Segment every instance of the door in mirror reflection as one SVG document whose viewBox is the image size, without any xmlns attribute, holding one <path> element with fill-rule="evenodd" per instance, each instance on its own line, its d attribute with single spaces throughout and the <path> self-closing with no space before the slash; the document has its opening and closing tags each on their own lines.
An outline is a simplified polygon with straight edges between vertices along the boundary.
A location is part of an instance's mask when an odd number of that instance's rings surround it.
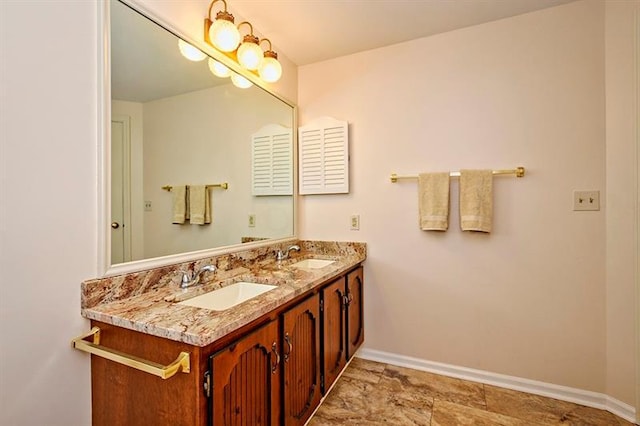
<svg viewBox="0 0 640 426">
<path fill-rule="evenodd" d="M 130 235 L 127 228 L 129 224 L 130 211 L 129 176 L 128 170 L 130 162 L 130 146 L 129 117 L 121 116 L 113 116 L 111 123 L 111 201 L 111 258 L 113 263 L 121 263 L 131 260 L 130 249 Z"/>
</svg>

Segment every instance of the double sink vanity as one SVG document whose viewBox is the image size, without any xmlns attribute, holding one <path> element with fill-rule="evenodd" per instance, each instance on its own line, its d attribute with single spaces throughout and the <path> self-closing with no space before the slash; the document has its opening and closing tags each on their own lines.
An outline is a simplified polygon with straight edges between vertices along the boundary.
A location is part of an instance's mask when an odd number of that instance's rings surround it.
<svg viewBox="0 0 640 426">
<path fill-rule="evenodd" d="M 249 72 L 205 42 L 186 35 L 145 3 L 134 0 L 111 0 L 100 4 L 100 70 L 111 79 L 101 90 L 106 118 L 101 128 L 101 187 L 99 263 L 105 276 L 82 283 L 81 314 L 91 321 L 91 331 L 73 340 L 74 348 L 91 353 L 92 425 L 168 425 L 173 426 L 244 425 L 304 425 L 363 341 L 363 263 L 366 257 L 366 244 L 300 241 L 295 236 L 295 157 L 298 127 L 296 105 L 273 92 L 255 73 Z M 178 186 L 204 185 L 216 207 L 213 223 L 202 225 L 172 221 Z M 291 136 L 278 142 L 280 164 L 250 168 L 257 158 L 251 144 L 273 126 Z M 229 80 L 209 71 L 218 62 L 254 84 L 248 88 L 235 87 Z M 185 58 L 178 47 L 186 43 L 202 54 L 201 63 Z M 265 176 L 277 176 L 266 189 Z M 186 1 L 182 8 L 194 7 Z"/>
<path fill-rule="evenodd" d="M 363 286 L 362 263 L 366 257 L 366 244 L 291 240 L 287 242 L 129 274 L 86 281 L 82 286 L 82 315 L 91 320 L 92 332 L 73 341 L 76 347 L 92 353 L 92 416 L 94 425 L 304 425 L 363 341 Z M 181 288 L 180 279 L 185 272 L 198 271 L 205 265 L 215 265 L 215 272 L 203 272 L 198 285 Z M 296 243 L 301 249 L 282 260 L 276 260 L 274 253 Z"/>
</svg>

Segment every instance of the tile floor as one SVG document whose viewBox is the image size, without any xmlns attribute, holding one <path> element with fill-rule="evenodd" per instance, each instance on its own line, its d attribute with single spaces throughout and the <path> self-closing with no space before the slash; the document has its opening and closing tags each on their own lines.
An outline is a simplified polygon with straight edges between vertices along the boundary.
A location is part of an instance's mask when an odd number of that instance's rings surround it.
<svg viewBox="0 0 640 426">
<path fill-rule="evenodd" d="M 633 424 L 605 411 L 557 400 L 483 384 L 456 379 L 425 372 L 354 358 L 307 426 L 344 425 L 402 425 L 457 426 L 469 425 L 486 426 L 590 425 L 599 426 L 632 426 Z"/>
</svg>

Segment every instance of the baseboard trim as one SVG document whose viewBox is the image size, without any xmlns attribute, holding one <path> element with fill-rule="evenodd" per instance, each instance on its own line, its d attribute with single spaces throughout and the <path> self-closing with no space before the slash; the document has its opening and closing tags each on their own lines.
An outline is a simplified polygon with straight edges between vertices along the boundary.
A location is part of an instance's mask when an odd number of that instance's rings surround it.
<svg viewBox="0 0 640 426">
<path fill-rule="evenodd" d="M 635 423 L 635 408 L 605 394 L 516 377 L 431 361 L 371 349 L 361 348 L 355 356 L 365 359 L 442 375 L 529 393 L 557 399 L 608 411 L 628 421 Z"/>
</svg>

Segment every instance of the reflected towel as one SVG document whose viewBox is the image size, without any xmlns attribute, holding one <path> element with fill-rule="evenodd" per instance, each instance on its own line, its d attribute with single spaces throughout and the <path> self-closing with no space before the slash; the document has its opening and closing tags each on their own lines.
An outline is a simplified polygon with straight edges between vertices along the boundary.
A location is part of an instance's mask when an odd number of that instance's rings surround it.
<svg viewBox="0 0 640 426">
<path fill-rule="evenodd" d="M 193 224 L 202 225 L 211 223 L 211 213 L 209 196 L 209 192 L 205 185 L 191 185 L 189 188 L 189 209 L 190 223 Z"/>
<path fill-rule="evenodd" d="M 446 231 L 448 227 L 449 203 L 449 191 L 450 175 L 447 171 L 440 173 L 423 173 L 418 175 L 419 209 L 420 228 L 423 230 L 429 230 Z"/>
<path fill-rule="evenodd" d="M 461 170 L 460 175 L 460 215 L 461 229 L 464 231 L 476 231 L 490 233 L 492 229 L 493 199 L 492 191 L 493 175 L 492 170 Z"/>
<path fill-rule="evenodd" d="M 172 195 L 172 224 L 184 224 L 185 220 L 188 219 L 187 212 L 187 206 L 186 185 L 178 185 L 180 186 L 175 186 L 171 189 Z"/>
</svg>

